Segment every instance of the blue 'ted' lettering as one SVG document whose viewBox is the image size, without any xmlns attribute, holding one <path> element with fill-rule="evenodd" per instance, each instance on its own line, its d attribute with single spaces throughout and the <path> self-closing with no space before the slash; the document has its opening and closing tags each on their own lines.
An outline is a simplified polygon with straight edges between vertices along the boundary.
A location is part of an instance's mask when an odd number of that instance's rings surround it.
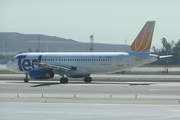
<svg viewBox="0 0 180 120">
<path fill-rule="evenodd" d="M 30 71 L 31 69 L 31 64 L 29 60 L 28 59 L 24 59 L 22 63 L 22 66 L 25 71 Z M 26 67 L 29 67 L 27 70 Z"/>
<path fill-rule="evenodd" d="M 30 71 L 31 70 L 31 67 L 34 69 L 35 68 L 33 62 L 37 62 L 39 60 L 41 61 L 42 55 L 39 55 L 38 59 L 34 59 L 32 60 L 32 64 L 29 59 L 24 59 L 24 58 L 26 58 L 27 55 L 19 55 L 16 59 L 18 59 L 18 66 L 20 71 L 26 70 L 25 71 Z M 24 59 L 24 60 L 23 59 Z M 23 60 L 23 61 L 22 60 Z M 22 63 L 22 64 L 21 63 Z"/>
<path fill-rule="evenodd" d="M 39 55 L 38 60 L 40 60 L 41 62 L 42 55 Z"/>
<path fill-rule="evenodd" d="M 37 59 L 33 59 L 32 62 L 32 68 L 34 69 L 35 68 L 33 63 L 38 61 L 39 59 L 41 63 L 42 54 L 41 56 L 40 54 L 37 61 Z"/>
<path fill-rule="evenodd" d="M 28 55 L 20 55 L 15 59 L 18 59 L 18 66 L 20 71 L 24 71 L 23 70 L 21 66 L 21 60 L 27 56 Z"/>
</svg>

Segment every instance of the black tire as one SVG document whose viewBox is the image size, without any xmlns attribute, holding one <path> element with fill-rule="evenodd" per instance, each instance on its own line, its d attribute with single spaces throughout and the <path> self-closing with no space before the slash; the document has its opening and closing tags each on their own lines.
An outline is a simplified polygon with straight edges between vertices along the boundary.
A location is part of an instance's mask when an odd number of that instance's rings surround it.
<svg viewBox="0 0 180 120">
<path fill-rule="evenodd" d="M 24 81 L 26 83 L 30 80 L 25 78 Z"/>
<path fill-rule="evenodd" d="M 85 77 L 84 80 L 85 83 L 90 83 L 92 80 L 92 78 L 90 77 Z"/>
<path fill-rule="evenodd" d="M 60 83 L 68 83 L 68 78 L 61 78 L 60 81 Z"/>
</svg>

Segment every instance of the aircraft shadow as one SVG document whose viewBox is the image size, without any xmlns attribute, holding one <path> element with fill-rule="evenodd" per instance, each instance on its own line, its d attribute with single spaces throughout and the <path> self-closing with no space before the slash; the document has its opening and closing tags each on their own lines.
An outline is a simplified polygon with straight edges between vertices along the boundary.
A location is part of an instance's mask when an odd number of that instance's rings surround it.
<svg viewBox="0 0 180 120">
<path fill-rule="evenodd" d="M 123 85 L 136 86 L 141 85 L 142 86 L 146 86 L 155 84 L 157 83 L 137 83 L 131 82 L 133 83 L 129 82 L 128 83 L 124 82 L 112 82 L 114 83 L 110 82 L 97 82 L 85 83 L 82 81 L 81 83 L 80 81 L 76 82 L 71 82 L 71 81 L 68 83 L 63 83 L 63 84 L 59 82 L 48 82 L 50 81 L 44 82 L 35 82 L 31 81 L 27 83 L 21 82 L 7 82 L 10 83 L 18 83 L 16 84 L 20 83 L 29 84 L 35 84 L 29 87 L 41 87 L 46 86 L 59 85 L 74 84 L 78 84 L 85 85 L 90 84 L 88 85 L 93 84 L 103 84 L 101 85 L 106 84 L 110 84 L 108 85 L 113 84 L 115 84 L 118 85 L 116 84 Z"/>
</svg>

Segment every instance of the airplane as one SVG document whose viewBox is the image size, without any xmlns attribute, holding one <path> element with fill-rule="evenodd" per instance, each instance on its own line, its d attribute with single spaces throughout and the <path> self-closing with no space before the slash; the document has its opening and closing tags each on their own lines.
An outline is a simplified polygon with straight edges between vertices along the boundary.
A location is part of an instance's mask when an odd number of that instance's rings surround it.
<svg viewBox="0 0 180 120">
<path fill-rule="evenodd" d="M 26 77 L 24 78 L 24 82 L 29 82 L 28 75 L 32 79 L 39 80 L 53 78 L 54 74 L 58 74 L 63 77 L 60 78 L 60 83 L 68 83 L 68 78 L 84 78 L 84 83 L 88 83 L 92 81 L 92 78 L 89 76 L 92 74 L 113 73 L 126 70 L 149 63 L 157 60 L 161 58 L 171 57 L 171 55 L 161 56 L 150 54 L 150 51 L 153 34 L 155 25 L 155 21 L 147 21 L 146 23 L 136 38 L 128 49 L 124 52 L 56 52 L 48 53 L 50 52 L 42 53 L 41 52 L 35 53 L 24 53 L 14 56 L 12 60 L 7 63 L 6 67 L 11 71 L 19 73 L 25 73 Z"/>
</svg>

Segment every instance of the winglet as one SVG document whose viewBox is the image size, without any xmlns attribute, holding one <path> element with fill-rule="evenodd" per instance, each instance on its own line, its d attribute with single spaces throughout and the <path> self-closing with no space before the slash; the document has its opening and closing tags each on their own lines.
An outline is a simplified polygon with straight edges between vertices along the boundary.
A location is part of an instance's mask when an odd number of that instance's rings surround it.
<svg viewBox="0 0 180 120">
<path fill-rule="evenodd" d="M 155 21 L 147 21 L 146 23 L 138 35 L 134 41 L 131 45 L 130 50 L 129 48 L 128 52 L 148 52 L 149 54 L 151 46 L 151 45 L 153 34 L 155 23 Z"/>
</svg>

